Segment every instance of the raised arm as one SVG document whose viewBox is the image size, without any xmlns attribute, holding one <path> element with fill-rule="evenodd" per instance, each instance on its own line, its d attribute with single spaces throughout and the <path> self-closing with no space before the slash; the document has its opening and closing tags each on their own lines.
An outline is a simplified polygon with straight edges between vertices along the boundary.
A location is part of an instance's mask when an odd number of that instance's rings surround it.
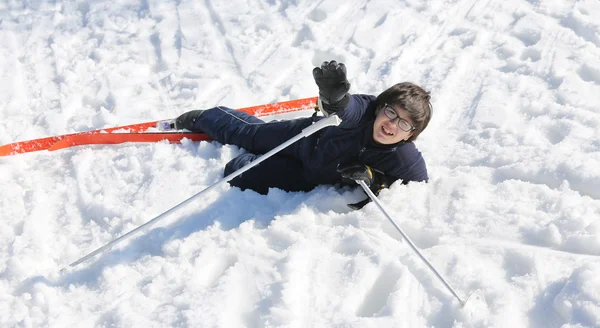
<svg viewBox="0 0 600 328">
<path fill-rule="evenodd" d="M 313 76 L 319 89 L 319 99 L 320 107 L 326 116 L 342 111 L 348 104 L 350 96 L 348 92 L 351 86 L 346 77 L 346 66 L 333 60 L 329 62 L 326 61 L 322 63 L 321 67 L 315 67 L 313 70 Z"/>
<path fill-rule="evenodd" d="M 313 68 L 313 76 L 319 89 L 319 106 L 325 116 L 336 114 L 343 120 L 339 128 L 352 128 L 358 124 L 366 112 L 369 107 L 373 105 L 376 97 L 369 95 L 351 95 L 348 93 L 350 86 L 346 76 L 346 68 L 344 64 L 333 61 L 325 62 L 319 67 Z"/>
</svg>

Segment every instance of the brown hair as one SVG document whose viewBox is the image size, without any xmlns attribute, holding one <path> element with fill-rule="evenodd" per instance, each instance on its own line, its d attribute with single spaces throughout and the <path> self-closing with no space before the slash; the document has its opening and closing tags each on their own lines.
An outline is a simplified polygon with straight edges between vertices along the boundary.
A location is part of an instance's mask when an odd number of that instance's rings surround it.
<svg viewBox="0 0 600 328">
<path fill-rule="evenodd" d="M 430 101 L 431 97 L 429 93 L 419 86 L 409 82 L 403 82 L 394 85 L 378 95 L 375 102 L 378 114 L 385 104 L 394 105 L 401 107 L 407 111 L 411 120 L 415 125 L 415 129 L 411 137 L 406 142 L 414 141 L 418 136 L 427 126 L 431 118 L 433 109 Z"/>
</svg>

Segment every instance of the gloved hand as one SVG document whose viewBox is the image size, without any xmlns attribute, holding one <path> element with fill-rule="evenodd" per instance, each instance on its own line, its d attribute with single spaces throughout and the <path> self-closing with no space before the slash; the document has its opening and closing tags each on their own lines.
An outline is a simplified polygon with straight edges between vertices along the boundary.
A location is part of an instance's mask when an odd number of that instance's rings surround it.
<svg viewBox="0 0 600 328">
<path fill-rule="evenodd" d="M 185 113 L 176 118 L 175 123 L 175 128 L 179 130 L 182 129 L 186 129 L 193 132 L 203 132 L 196 128 L 195 125 L 196 121 L 200 116 L 204 110 L 193 110 Z"/>
<path fill-rule="evenodd" d="M 322 63 L 321 67 L 315 67 L 313 70 L 313 76 L 319 88 L 319 98 L 324 108 L 320 108 L 330 114 L 343 110 L 349 102 L 349 96 L 348 92 L 350 88 L 350 84 L 347 79 L 346 74 L 346 66 L 333 60 L 329 62 L 326 61 Z"/>
<path fill-rule="evenodd" d="M 364 181 L 368 187 L 374 182 L 374 177 L 373 170 L 368 166 L 361 163 L 350 163 L 348 164 L 340 164 L 337 169 L 341 174 L 343 179 L 348 179 L 353 181 L 360 180 Z"/>
<path fill-rule="evenodd" d="M 383 173 L 368 166 L 361 163 L 352 163 L 348 164 L 338 165 L 338 170 L 341 174 L 343 179 L 347 179 L 355 182 L 358 180 L 364 182 L 377 197 L 382 189 L 390 187 L 389 186 L 387 179 Z M 363 207 L 372 200 L 368 197 L 364 200 L 353 204 L 348 204 L 349 207 L 353 209 L 359 209 Z"/>
</svg>

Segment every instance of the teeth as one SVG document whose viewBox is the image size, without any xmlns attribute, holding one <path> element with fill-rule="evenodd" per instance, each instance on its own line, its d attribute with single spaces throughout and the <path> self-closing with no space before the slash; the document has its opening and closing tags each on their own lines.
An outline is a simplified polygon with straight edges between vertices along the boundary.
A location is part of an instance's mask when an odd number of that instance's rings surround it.
<svg viewBox="0 0 600 328">
<path fill-rule="evenodd" d="M 391 135 L 389 136 L 393 135 L 393 133 L 389 131 L 384 127 L 386 126 L 382 126 L 383 130 L 386 134 Z"/>
</svg>

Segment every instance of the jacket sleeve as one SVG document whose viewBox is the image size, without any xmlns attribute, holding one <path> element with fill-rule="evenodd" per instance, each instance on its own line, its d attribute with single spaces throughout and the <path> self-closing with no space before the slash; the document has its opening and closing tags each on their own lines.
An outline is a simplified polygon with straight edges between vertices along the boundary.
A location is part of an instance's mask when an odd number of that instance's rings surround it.
<svg viewBox="0 0 600 328">
<path fill-rule="evenodd" d="M 338 113 L 338 115 L 342 121 L 339 127 L 344 129 L 348 128 L 352 128 L 356 127 L 367 112 L 374 110 L 376 96 L 368 95 L 356 94 L 358 95 L 351 95 L 348 103 L 344 109 Z"/>
<path fill-rule="evenodd" d="M 417 149 L 412 142 L 398 147 L 392 155 L 395 160 L 391 162 L 396 164 L 384 171 L 390 185 L 399 179 L 404 185 L 411 181 L 420 182 L 424 181 L 427 182 L 429 178 L 425 161 L 421 154 Z"/>
</svg>

